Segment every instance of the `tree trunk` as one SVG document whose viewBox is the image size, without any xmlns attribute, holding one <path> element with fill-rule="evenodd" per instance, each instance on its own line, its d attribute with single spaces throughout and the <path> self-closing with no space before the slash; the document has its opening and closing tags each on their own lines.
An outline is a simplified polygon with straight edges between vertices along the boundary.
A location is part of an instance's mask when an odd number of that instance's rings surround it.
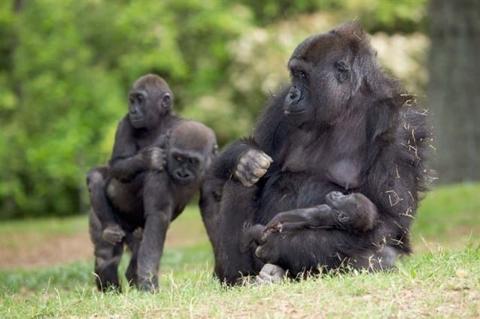
<svg viewBox="0 0 480 319">
<path fill-rule="evenodd" d="M 431 44 L 429 64 L 430 72 L 430 79 L 428 93 L 430 109 L 433 114 L 433 122 L 436 135 L 435 143 L 437 150 L 434 156 L 434 165 L 437 171 L 441 183 L 480 180 L 480 0 L 431 0 L 429 9 L 430 17 L 430 32 Z"/>
</svg>

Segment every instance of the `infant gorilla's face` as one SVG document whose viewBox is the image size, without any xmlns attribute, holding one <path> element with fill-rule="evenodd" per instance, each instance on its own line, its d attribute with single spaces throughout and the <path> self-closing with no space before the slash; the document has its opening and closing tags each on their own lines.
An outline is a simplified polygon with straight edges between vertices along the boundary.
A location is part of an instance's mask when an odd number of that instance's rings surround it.
<svg viewBox="0 0 480 319">
<path fill-rule="evenodd" d="M 194 150 L 183 149 L 173 146 L 169 150 L 167 158 L 167 165 L 168 171 L 170 175 L 174 180 L 180 184 L 188 184 L 193 182 L 197 180 L 201 174 L 203 169 L 205 160 L 202 153 Z"/>
</svg>

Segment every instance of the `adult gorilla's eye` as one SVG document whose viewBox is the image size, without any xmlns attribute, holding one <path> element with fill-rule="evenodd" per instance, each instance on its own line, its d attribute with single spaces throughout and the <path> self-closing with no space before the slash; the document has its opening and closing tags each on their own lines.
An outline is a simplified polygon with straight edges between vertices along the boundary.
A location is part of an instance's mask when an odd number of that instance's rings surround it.
<svg viewBox="0 0 480 319">
<path fill-rule="evenodd" d="M 291 73 L 293 73 L 293 76 L 299 79 L 303 80 L 307 79 L 307 73 L 305 71 L 301 70 L 295 70 Z"/>
<path fill-rule="evenodd" d="M 337 61 L 336 63 L 335 61 L 335 66 L 338 71 L 343 72 L 347 72 L 351 69 L 350 68 L 344 61 Z"/>
<path fill-rule="evenodd" d="M 175 155 L 175 160 L 179 161 L 177 162 L 182 162 L 183 160 L 183 158 L 182 157 L 177 155 L 176 157 Z"/>
<path fill-rule="evenodd" d="M 337 80 L 341 83 L 347 80 L 350 76 L 350 68 L 347 64 L 346 62 L 340 60 L 340 61 L 335 62 L 335 67 L 337 71 L 338 71 L 336 76 Z"/>
</svg>

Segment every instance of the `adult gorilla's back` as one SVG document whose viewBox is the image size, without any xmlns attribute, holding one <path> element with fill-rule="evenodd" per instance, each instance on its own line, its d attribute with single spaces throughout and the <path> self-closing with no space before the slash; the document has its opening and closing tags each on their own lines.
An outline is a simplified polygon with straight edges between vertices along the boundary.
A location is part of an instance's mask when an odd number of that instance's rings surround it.
<svg viewBox="0 0 480 319">
<path fill-rule="evenodd" d="M 272 99 L 257 124 L 253 137 L 234 142 L 224 150 L 214 163 L 202 190 L 202 215 L 215 252 L 215 271 L 218 277 L 228 283 L 235 283 L 242 274 L 257 274 L 266 262 L 285 268 L 293 277 L 301 272 L 315 270 L 319 268 L 330 269 L 347 266 L 372 270 L 390 268 L 398 255 L 410 252 L 409 231 L 426 178 L 425 151 L 431 133 L 425 128 L 425 113 L 417 110 L 413 99 L 393 80 L 386 76 L 377 63 L 375 53 L 369 43 L 368 37 L 356 23 L 347 23 L 327 33 L 311 36 L 296 48 L 288 64 L 292 79 L 291 84 Z M 371 219 L 368 228 L 358 228 L 366 218 Z M 276 225 L 266 225 L 276 216 Z"/>
</svg>

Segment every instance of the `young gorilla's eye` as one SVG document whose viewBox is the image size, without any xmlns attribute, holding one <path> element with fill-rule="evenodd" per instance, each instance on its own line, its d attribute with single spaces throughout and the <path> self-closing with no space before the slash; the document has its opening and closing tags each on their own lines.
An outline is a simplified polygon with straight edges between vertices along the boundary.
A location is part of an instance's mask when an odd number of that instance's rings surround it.
<svg viewBox="0 0 480 319">
<path fill-rule="evenodd" d="M 179 161 L 177 162 L 182 162 L 183 161 L 183 157 L 182 157 L 178 155 L 176 157 L 175 155 L 175 160 Z"/>
</svg>

